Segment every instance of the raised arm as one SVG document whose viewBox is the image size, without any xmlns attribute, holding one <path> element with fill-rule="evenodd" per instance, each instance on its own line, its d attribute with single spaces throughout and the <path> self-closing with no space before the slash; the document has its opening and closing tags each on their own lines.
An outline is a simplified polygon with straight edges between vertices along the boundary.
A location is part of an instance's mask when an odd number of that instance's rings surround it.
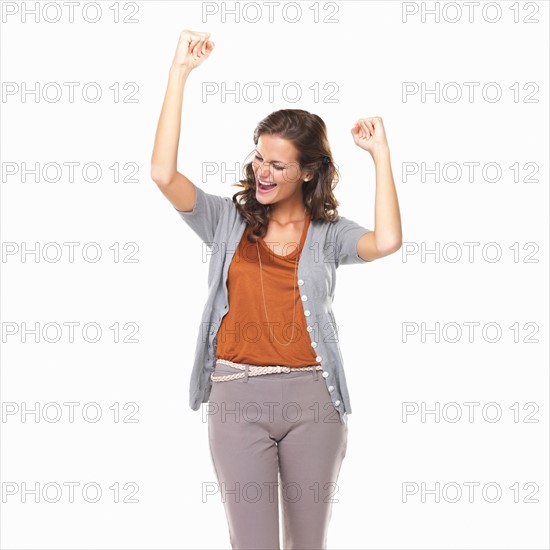
<svg viewBox="0 0 550 550">
<path fill-rule="evenodd" d="M 204 60 L 208 58 L 214 47 L 214 43 L 209 40 L 210 33 L 197 32 L 186 30 L 181 32 L 173 61 L 169 71 L 169 79 L 157 128 L 151 162 L 151 177 L 164 195 L 171 203 L 175 209 L 181 212 L 188 212 L 192 210 L 196 202 L 196 189 L 193 183 L 185 176 L 177 171 L 177 156 L 180 136 L 182 107 L 184 90 L 187 79 L 192 70 L 199 66 Z"/>
<path fill-rule="evenodd" d="M 374 229 L 361 236 L 357 242 L 357 255 L 365 261 L 371 261 L 391 254 L 399 250 L 402 245 L 402 227 L 399 206 L 391 165 L 389 147 L 383 122 L 381 117 L 360 118 L 356 123 L 351 132 L 356 145 L 370 153 L 375 164 L 376 176 L 375 211 Z"/>
</svg>

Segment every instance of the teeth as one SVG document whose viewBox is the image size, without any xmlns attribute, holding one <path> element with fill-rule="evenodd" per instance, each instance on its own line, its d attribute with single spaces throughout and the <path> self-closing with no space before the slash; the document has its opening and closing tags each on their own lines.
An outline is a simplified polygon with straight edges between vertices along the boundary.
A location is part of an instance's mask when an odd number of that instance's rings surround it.
<svg viewBox="0 0 550 550">
<path fill-rule="evenodd" d="M 261 182 L 263 181 L 259 180 L 260 185 L 264 188 L 268 188 L 276 186 L 276 184 L 272 184 Z"/>
</svg>

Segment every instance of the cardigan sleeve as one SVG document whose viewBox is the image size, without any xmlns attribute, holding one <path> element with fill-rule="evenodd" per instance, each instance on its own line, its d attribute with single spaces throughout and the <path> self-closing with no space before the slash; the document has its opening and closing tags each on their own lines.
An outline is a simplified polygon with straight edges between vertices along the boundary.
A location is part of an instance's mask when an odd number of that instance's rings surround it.
<svg viewBox="0 0 550 550">
<path fill-rule="evenodd" d="M 337 265 L 355 264 L 360 263 L 366 263 L 370 260 L 365 260 L 358 255 L 357 250 L 357 242 L 364 234 L 373 231 L 365 227 L 350 219 L 341 216 L 336 225 L 335 241 L 335 246 L 337 261 Z"/>
<path fill-rule="evenodd" d="M 224 211 L 235 206 L 230 198 L 208 193 L 201 188 L 193 184 L 196 190 L 196 199 L 195 204 L 192 210 L 186 212 L 175 209 L 188 226 L 201 238 L 204 243 L 213 243 L 215 232 Z"/>
</svg>

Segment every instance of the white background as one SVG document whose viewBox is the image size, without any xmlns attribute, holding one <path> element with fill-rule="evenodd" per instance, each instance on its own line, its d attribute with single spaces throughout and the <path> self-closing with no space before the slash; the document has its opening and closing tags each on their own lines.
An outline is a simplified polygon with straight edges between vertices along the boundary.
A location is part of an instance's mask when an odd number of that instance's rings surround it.
<svg viewBox="0 0 550 550">
<path fill-rule="evenodd" d="M 36 4 L 3 2 L 1 47 L 2 261 L 2 498 L 1 547 L 8 549 L 207 549 L 231 547 L 220 497 L 201 498 L 202 483 L 216 481 L 209 455 L 206 418 L 189 408 L 188 387 L 200 317 L 207 292 L 207 264 L 201 259 L 202 245 L 150 179 L 150 156 L 173 55 L 181 29 L 210 31 L 216 47 L 210 58 L 189 76 L 184 95 L 178 169 L 208 192 L 231 197 L 237 175 L 202 177 L 202 162 L 241 164 L 252 149 L 255 124 L 275 109 L 302 108 L 320 115 L 327 123 L 331 147 L 342 178 L 336 190 L 340 213 L 374 230 L 375 171 L 370 155 L 354 145 L 350 130 L 359 117 L 382 116 L 387 133 L 403 223 L 403 249 L 373 263 L 340 268 L 334 307 L 352 403 L 347 454 L 339 478 L 328 543 L 334 549 L 548 549 L 548 2 L 516 2 L 519 21 L 514 23 L 513 2 L 492 2 L 485 19 L 479 3 L 470 22 L 465 3 L 440 2 L 441 18 L 419 12 L 435 2 L 329 2 L 317 4 L 322 21 L 314 21 L 313 2 L 301 2 L 302 16 L 294 23 L 286 22 L 278 6 L 272 23 L 264 3 L 255 3 L 263 15 L 257 24 L 219 12 L 203 20 L 201 2 L 120 2 L 120 17 L 133 14 L 134 23 L 113 22 L 113 2 L 106 1 L 97 23 L 84 22 L 80 3 L 73 23 L 60 1 L 61 21 L 22 19 L 21 11 Z M 403 422 L 402 403 L 478 402 L 473 423 L 468 421 L 468 409 L 458 423 L 415 415 Z M 414 495 L 402 502 L 402 483 L 459 484 L 464 492 L 457 503 Z M 403 177 L 403 164 L 457 163 L 464 171 L 456 183 L 432 174 Z M 257 103 L 235 95 L 202 97 L 201 87 L 209 81 L 230 88 L 256 82 L 265 92 Z M 79 482 L 73 503 L 65 489 L 58 503 L 21 497 L 21 488 Z M 465 95 L 455 103 L 446 96 L 402 96 L 403 82 L 433 88 L 456 82 Z M 71 182 L 66 170 L 57 182 L 20 172 L 22 165 L 80 163 Z M 25 326 L 79 322 L 73 343 L 65 329 L 58 342 L 46 342 L 44 333 L 21 335 Z M 20 413 L 35 404 L 60 403 L 63 415 L 56 423 Z M 112 404 L 138 403 L 137 422 L 113 422 Z M 57 82 L 63 96 L 53 101 L 20 90 Z M 20 251 L 57 242 L 63 255 L 54 261 Z M 112 165 L 136 163 L 135 181 L 113 181 Z M 403 323 L 441 329 L 438 343 L 433 334 L 402 337 Z M 111 87 L 118 83 L 123 99 L 125 83 L 137 83 L 136 102 L 114 101 Z M 98 483 L 104 493 L 96 504 L 84 501 L 80 488 L 86 483 Z M 127 482 L 138 484 L 137 503 L 114 502 L 111 486 L 121 484 L 121 498 L 132 495 Z M 286 101 L 279 91 L 288 82 L 297 82 L 304 95 L 299 102 Z M 96 344 L 84 341 L 81 328 L 86 322 L 101 325 L 102 337 Z M 338 86 L 332 104 L 312 95 L 313 84 Z M 82 404 L 98 402 L 104 415 L 95 423 L 82 418 Z M 491 401 L 502 408 L 502 419 L 492 423 L 482 417 L 481 406 Z M 104 95 L 97 103 L 85 100 L 81 92 L 85 83 L 97 83 Z M 97 182 L 85 181 L 80 166 L 98 162 L 103 174 Z M 483 499 L 481 486 L 493 482 L 503 489 L 499 502 Z M 85 243 L 96 243 L 103 255 L 95 264 L 81 256 Z M 503 170 L 499 181 L 488 181 L 479 167 L 493 162 Z M 480 329 L 491 322 L 503 329 L 499 342 L 489 342 Z M 490 81 L 499 85 L 503 96 L 494 103 L 480 92 Z M 524 403 L 536 403 L 535 423 L 525 423 Z M 503 255 L 494 262 L 481 249 L 493 242 Z M 114 324 L 138 343 L 114 342 Z M 281 83 L 272 103 L 262 82 Z M 64 402 L 78 402 L 76 419 L 70 423 Z M 480 83 L 470 103 L 464 82 Z M 479 483 L 472 503 L 468 501 L 467 482 Z M 529 182 L 524 164 L 533 162 L 539 169 Z M 536 503 L 527 503 L 530 482 L 537 485 Z M 69 261 L 67 242 L 79 243 L 74 261 Z M 470 181 L 464 163 L 480 163 Z M 72 103 L 65 82 L 78 82 Z M 470 342 L 465 323 L 479 323 Z M 520 421 L 515 423 L 510 406 L 519 403 Z M 520 502 L 515 503 L 510 486 L 518 482 Z M 532 104 L 524 101 L 534 85 L 538 85 Z M 125 245 L 138 246 L 129 263 Z M 453 343 L 454 323 L 463 334 Z M 519 182 L 509 168 L 520 165 Z M 478 243 L 471 258 L 466 243 Z M 509 89 L 518 82 L 519 101 Z M 451 23 L 457 5 L 463 16 Z M 404 9 L 419 10 L 404 20 Z M 420 254 L 422 247 L 442 254 Z M 499 8 L 500 20 L 489 22 Z M 125 323 L 136 323 L 136 335 Z"/>
</svg>

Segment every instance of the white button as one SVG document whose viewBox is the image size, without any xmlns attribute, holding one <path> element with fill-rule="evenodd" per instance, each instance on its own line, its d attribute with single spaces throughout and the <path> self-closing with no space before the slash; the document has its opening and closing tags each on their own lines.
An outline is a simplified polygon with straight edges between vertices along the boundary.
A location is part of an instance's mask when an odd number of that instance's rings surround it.
<svg viewBox="0 0 550 550">
<path fill-rule="evenodd" d="M 339 406 L 340 402 L 339 400 L 336 400 L 334 403 L 335 406 Z"/>
<path fill-rule="evenodd" d="M 300 286 L 304 284 L 304 281 L 300 279 L 298 281 L 298 285 L 300 285 Z"/>
<path fill-rule="evenodd" d="M 307 331 L 310 332 L 314 329 L 310 326 L 307 326 Z"/>
<path fill-rule="evenodd" d="M 310 312 L 309 310 L 305 310 L 304 313 L 304 314 L 306 317 L 310 316 Z"/>
<path fill-rule="evenodd" d="M 328 387 L 328 389 L 331 393 L 334 389 L 334 385 L 333 387 L 332 385 Z"/>
<path fill-rule="evenodd" d="M 323 378 L 324 377 L 325 378 L 329 376 L 329 373 L 325 371 L 322 373 Z"/>
<path fill-rule="evenodd" d="M 311 346 L 314 348 L 317 347 L 317 343 L 315 342 L 311 342 Z"/>
<path fill-rule="evenodd" d="M 322 358 L 321 356 L 317 356 L 316 359 L 316 361 L 321 362 Z"/>
<path fill-rule="evenodd" d="M 307 301 L 307 299 L 308 299 L 306 295 L 302 295 L 301 297 L 302 301 Z"/>
</svg>

